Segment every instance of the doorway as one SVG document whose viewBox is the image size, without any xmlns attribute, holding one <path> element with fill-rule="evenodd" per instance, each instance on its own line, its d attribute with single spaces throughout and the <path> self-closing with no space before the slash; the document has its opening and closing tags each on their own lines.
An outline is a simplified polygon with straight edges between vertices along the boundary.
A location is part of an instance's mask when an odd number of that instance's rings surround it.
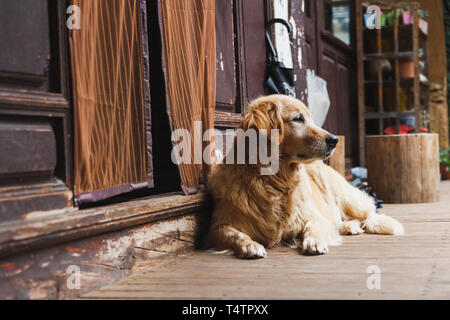
<svg viewBox="0 0 450 320">
<path fill-rule="evenodd" d="M 345 135 L 346 153 L 346 167 L 349 168 L 358 162 L 358 131 L 356 93 L 356 71 L 354 43 L 354 0 L 305 0 L 304 15 L 306 61 L 307 69 L 314 70 L 316 74 L 327 81 L 327 88 L 331 103 L 328 115 L 323 127 L 336 135 Z"/>
</svg>

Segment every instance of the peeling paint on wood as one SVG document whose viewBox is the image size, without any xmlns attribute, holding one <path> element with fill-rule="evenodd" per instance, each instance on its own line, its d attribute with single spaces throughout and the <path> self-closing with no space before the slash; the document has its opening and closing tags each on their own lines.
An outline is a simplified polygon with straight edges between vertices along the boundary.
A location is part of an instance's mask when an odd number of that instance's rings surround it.
<svg viewBox="0 0 450 320">
<path fill-rule="evenodd" d="M 179 217 L 98 236 L 28 253 L 0 260 L 0 299 L 70 299 L 120 279 L 134 272 L 155 267 L 193 249 L 199 220 L 197 214 L 190 214 Z M 74 265 L 80 267 L 80 290 L 71 290 L 67 288 L 67 280 L 70 275 L 66 271 L 68 267 Z"/>
<path fill-rule="evenodd" d="M 305 41 L 304 23 L 305 19 L 304 10 L 304 5 L 305 1 L 301 0 L 289 0 L 289 14 L 288 12 L 289 22 L 293 28 L 292 41 L 291 48 L 292 46 L 292 55 L 296 84 L 296 96 L 306 104 L 308 96 L 306 90 L 307 86 L 306 81 L 306 60 Z"/>
<path fill-rule="evenodd" d="M 275 44 L 279 60 L 283 62 L 287 68 L 293 68 L 293 61 L 291 44 L 289 36 L 286 27 L 280 24 L 275 24 Z M 274 0 L 274 17 L 283 19 L 289 22 L 289 0 Z"/>
<path fill-rule="evenodd" d="M 15 221 L 5 225 L 0 225 L 0 256 L 12 255 L 23 250 L 28 250 L 45 245 L 53 245 L 63 242 L 127 228 L 151 222 L 165 218 L 170 218 L 198 211 L 204 203 L 204 194 L 185 196 L 178 194 L 166 194 L 128 202 L 124 204 L 120 204 L 85 210 L 70 210 L 66 212 L 46 215 L 23 221 Z"/>
<path fill-rule="evenodd" d="M 15 263 L 3 263 L 5 264 L 0 264 L 0 268 L 2 269 L 9 270 L 7 271 L 15 270 L 16 268 L 16 267 Z"/>
</svg>

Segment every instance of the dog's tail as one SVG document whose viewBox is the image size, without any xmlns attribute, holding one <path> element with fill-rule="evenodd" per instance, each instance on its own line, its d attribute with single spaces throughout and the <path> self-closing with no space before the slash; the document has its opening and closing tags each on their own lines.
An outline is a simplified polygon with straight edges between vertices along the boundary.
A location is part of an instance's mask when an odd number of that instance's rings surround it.
<svg viewBox="0 0 450 320">
<path fill-rule="evenodd" d="M 212 213 L 214 210 L 214 203 L 212 195 L 208 192 L 205 192 L 204 201 L 200 208 L 199 207 L 198 213 L 195 217 L 196 223 L 196 230 L 194 240 L 194 245 L 195 249 L 200 250 L 205 250 L 210 248 L 211 246 L 208 241 L 208 235 L 211 224 Z"/>
<path fill-rule="evenodd" d="M 372 213 L 362 224 L 363 229 L 368 233 L 380 234 L 389 235 L 404 235 L 404 228 L 402 224 L 395 219 L 391 217 L 381 214 Z"/>
</svg>

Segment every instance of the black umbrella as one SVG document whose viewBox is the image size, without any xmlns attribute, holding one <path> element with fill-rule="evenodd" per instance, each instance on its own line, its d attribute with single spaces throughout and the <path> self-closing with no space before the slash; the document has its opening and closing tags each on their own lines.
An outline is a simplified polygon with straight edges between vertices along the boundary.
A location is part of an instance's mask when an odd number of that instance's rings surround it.
<svg viewBox="0 0 450 320">
<path fill-rule="evenodd" d="M 277 53 L 270 37 L 270 28 L 272 24 L 279 23 L 283 24 L 288 30 L 288 34 L 292 33 L 292 27 L 286 20 L 276 18 L 271 20 L 266 23 L 265 34 L 266 32 L 266 41 L 270 51 L 270 53 L 266 63 L 266 78 L 264 86 L 267 94 L 282 94 L 295 97 L 295 91 L 294 70 L 286 67 L 283 62 L 279 62 Z"/>
</svg>

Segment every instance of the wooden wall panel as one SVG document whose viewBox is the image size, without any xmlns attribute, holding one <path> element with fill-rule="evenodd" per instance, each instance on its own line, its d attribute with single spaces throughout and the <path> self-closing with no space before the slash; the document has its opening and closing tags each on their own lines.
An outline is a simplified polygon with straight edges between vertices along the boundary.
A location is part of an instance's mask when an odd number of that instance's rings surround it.
<svg viewBox="0 0 450 320">
<path fill-rule="evenodd" d="M 348 65 L 341 63 L 338 60 L 336 70 L 337 68 L 337 100 L 339 105 L 343 106 L 342 111 L 337 113 L 338 130 L 338 134 L 348 137 L 348 142 L 345 146 L 345 154 L 350 157 L 353 153 L 352 148 L 357 147 L 355 144 L 356 138 L 355 140 L 356 133 L 355 128 L 357 127 L 356 123 L 355 110 L 351 109 L 354 104 L 352 104 L 353 90 L 351 90 L 351 72 L 349 69 Z M 348 94 L 338 94 L 341 92 L 345 92 Z"/>
<path fill-rule="evenodd" d="M 0 182 L 0 221 L 22 220 L 28 213 L 65 208 L 71 206 L 72 193 L 69 189 L 71 182 L 71 159 L 70 108 L 67 81 L 67 54 L 66 50 L 67 32 L 65 25 L 66 11 L 65 1 L 35 0 L 5 0 L 0 2 Z"/>
<path fill-rule="evenodd" d="M 264 31 L 266 18 L 265 17 L 265 0 L 258 0 L 256 1 L 240 1 L 241 5 L 242 33 L 242 42 L 240 50 L 240 55 L 245 78 L 244 83 L 246 91 L 242 100 L 244 107 L 250 101 L 264 94 L 264 87 L 266 55 L 265 35 Z"/>
<path fill-rule="evenodd" d="M 216 97 L 217 107 L 229 111 L 235 111 L 236 98 L 237 92 L 236 73 L 235 48 L 234 44 L 235 40 L 234 33 L 234 0 L 216 0 L 216 13 L 215 17 L 216 31 L 216 59 L 217 63 L 216 70 L 216 80 L 217 84 Z"/>
<path fill-rule="evenodd" d="M 14 86 L 27 86 L 45 91 L 48 90 L 48 75 L 50 63 L 50 57 L 49 14 L 47 0 L 21 0 L 20 3 L 16 0 L 1 0 L 0 5 L 0 49 L 0 81 L 3 85 Z"/>
<path fill-rule="evenodd" d="M 7 174 L 16 176 L 20 175 L 26 177 L 27 175 L 43 173 L 51 176 L 56 166 L 57 157 L 56 152 L 56 141 L 53 129 L 48 120 L 39 120 L 33 119 L 28 121 L 24 119 L 16 120 L 9 118 L 4 118 L 0 120 L 0 143 L 1 147 L 0 160 L 0 175 L 5 175 Z"/>
<path fill-rule="evenodd" d="M 337 99 L 337 71 L 335 58 L 333 53 L 323 53 L 319 59 L 321 59 L 320 64 L 320 76 L 327 81 L 327 88 L 331 104 L 330 105 L 330 109 L 323 127 L 327 130 L 336 135 L 338 134 L 338 125 L 339 127 L 337 116 L 339 111 L 338 108 L 340 107 L 339 103 Z M 341 94 L 346 94 L 342 92 Z"/>
<path fill-rule="evenodd" d="M 350 58 L 340 53 L 333 52 L 331 49 L 324 52 L 321 63 L 321 75 L 327 82 L 327 87 L 331 103 L 329 113 L 323 127 L 336 135 L 342 135 L 346 137 L 345 153 L 347 158 L 355 157 L 357 153 L 357 133 L 356 135 L 357 125 L 355 103 L 353 103 L 355 97 L 353 87 L 351 66 L 352 62 Z"/>
</svg>

